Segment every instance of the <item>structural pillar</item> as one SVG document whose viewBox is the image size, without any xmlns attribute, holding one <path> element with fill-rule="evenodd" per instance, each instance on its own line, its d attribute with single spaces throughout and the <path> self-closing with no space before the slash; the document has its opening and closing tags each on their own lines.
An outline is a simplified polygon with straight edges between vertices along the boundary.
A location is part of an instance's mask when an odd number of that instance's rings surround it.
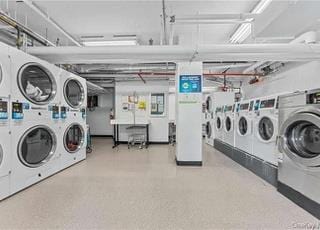
<svg viewBox="0 0 320 230">
<path fill-rule="evenodd" d="M 177 63 L 176 74 L 176 143 L 177 141 L 176 150 L 176 161 L 177 165 L 185 166 L 202 166 L 202 97 L 203 79 L 202 72 L 203 74 L 202 62 L 183 62 Z"/>
</svg>

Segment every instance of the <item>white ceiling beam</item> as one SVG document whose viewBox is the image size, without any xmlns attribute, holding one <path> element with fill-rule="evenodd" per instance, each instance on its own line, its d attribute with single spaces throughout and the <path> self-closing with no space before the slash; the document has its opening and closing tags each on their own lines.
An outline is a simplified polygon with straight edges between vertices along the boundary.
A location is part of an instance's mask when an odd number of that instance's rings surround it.
<svg viewBox="0 0 320 230">
<path fill-rule="evenodd" d="M 48 15 L 44 12 L 30 0 L 23 0 L 24 3 L 30 8 L 34 11 L 49 23 L 61 33 L 71 41 L 71 42 L 80 47 L 82 46 L 77 40 L 66 31 L 56 22 Z"/>
<path fill-rule="evenodd" d="M 83 64 L 106 63 L 138 63 L 169 62 L 189 61 L 192 56 L 194 61 L 247 61 L 307 61 L 320 60 L 320 44 L 241 44 L 239 45 L 229 44 L 227 45 L 210 45 L 188 46 L 123 46 L 101 47 L 29 47 L 27 52 L 52 63 L 59 64 Z"/>
</svg>

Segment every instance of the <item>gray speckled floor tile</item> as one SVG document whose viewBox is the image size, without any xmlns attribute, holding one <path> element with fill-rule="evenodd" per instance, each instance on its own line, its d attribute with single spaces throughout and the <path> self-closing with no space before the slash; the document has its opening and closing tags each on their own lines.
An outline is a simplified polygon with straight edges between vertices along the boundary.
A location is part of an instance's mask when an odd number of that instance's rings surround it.
<svg viewBox="0 0 320 230">
<path fill-rule="evenodd" d="M 166 145 L 151 145 L 148 150 L 130 149 L 123 145 L 116 149 L 111 149 L 111 140 L 99 138 L 94 140 L 94 152 L 88 155 L 88 159 L 0 203 L 0 229 L 157 229 L 274 229 L 293 228 L 296 223 L 305 223 L 318 224 L 319 221 L 278 193 L 272 186 L 207 145 L 204 146 L 204 167 L 176 167 L 174 160 L 174 147 Z"/>
</svg>

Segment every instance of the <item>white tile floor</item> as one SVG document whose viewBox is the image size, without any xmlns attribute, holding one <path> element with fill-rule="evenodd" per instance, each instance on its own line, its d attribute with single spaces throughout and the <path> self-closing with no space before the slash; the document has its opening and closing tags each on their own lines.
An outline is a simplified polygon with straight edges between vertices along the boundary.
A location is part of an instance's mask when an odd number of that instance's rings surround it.
<svg viewBox="0 0 320 230">
<path fill-rule="evenodd" d="M 174 147 L 166 145 L 151 145 L 148 150 L 128 149 L 125 144 L 112 151 L 110 139 L 94 139 L 95 148 L 93 153 L 89 155 L 87 160 L 56 175 L 0 203 L 0 229 L 43 229 L 47 228 L 66 229 L 208 229 L 225 228 L 274 229 L 293 228 L 298 224 L 318 224 L 319 221 L 281 195 L 271 186 L 222 154 L 205 145 L 204 150 L 204 167 L 177 167 L 174 162 Z"/>
</svg>

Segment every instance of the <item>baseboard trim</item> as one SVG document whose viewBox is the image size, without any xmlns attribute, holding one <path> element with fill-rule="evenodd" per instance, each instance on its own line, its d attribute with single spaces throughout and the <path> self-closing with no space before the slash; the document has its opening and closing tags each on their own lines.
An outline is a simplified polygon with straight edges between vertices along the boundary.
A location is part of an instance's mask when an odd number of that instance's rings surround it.
<svg viewBox="0 0 320 230">
<path fill-rule="evenodd" d="M 277 177 L 278 173 L 278 168 L 275 166 L 257 157 L 245 152 L 219 140 L 215 139 L 214 142 L 214 148 L 221 152 L 239 164 L 252 172 L 267 182 L 275 187 L 277 187 L 278 179 Z"/>
<path fill-rule="evenodd" d="M 178 161 L 176 158 L 176 164 L 179 166 L 202 166 L 202 161 Z"/>
<path fill-rule="evenodd" d="M 299 192 L 287 185 L 279 181 L 278 182 L 278 191 L 283 195 L 308 212 L 320 220 L 320 204 L 316 202 L 305 196 Z"/>
</svg>

